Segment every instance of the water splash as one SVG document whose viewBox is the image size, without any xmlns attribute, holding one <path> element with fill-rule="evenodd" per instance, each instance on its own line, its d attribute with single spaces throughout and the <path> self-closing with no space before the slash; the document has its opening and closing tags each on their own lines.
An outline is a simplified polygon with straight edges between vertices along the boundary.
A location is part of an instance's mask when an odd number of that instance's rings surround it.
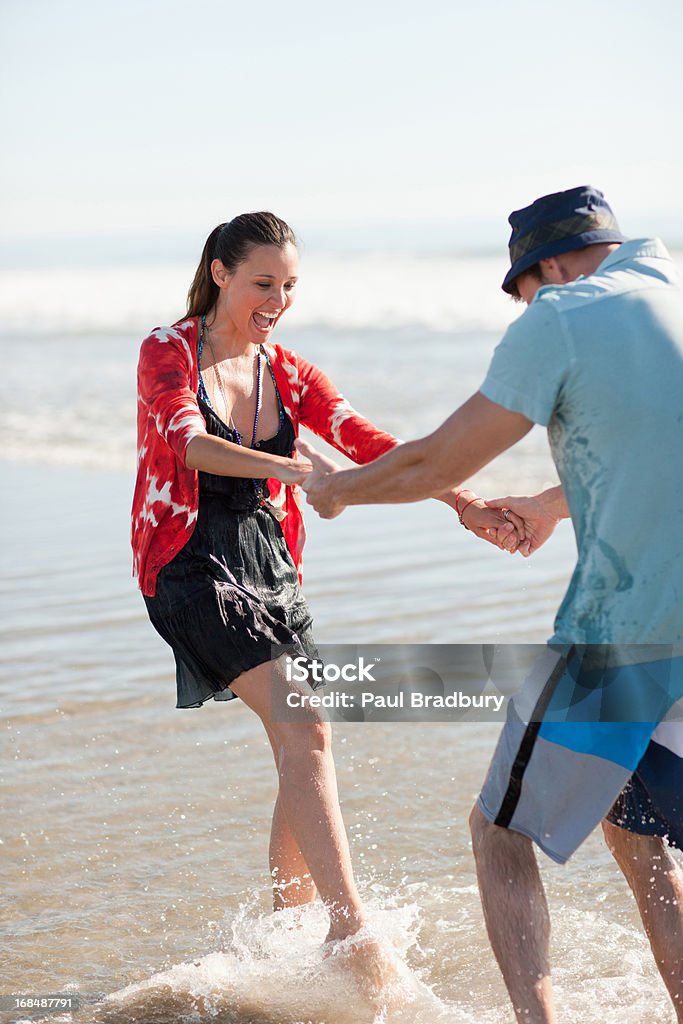
<svg viewBox="0 0 683 1024">
<path fill-rule="evenodd" d="M 223 948 L 194 961 L 178 964 L 110 995 L 100 1006 L 92 1007 L 88 1020 L 94 1024 L 161 1024 L 213 1021 L 223 1024 L 420 1024 L 443 1019 L 447 1008 L 406 964 L 406 956 L 418 943 L 421 913 L 417 904 L 403 905 L 382 895 L 369 904 L 369 926 L 352 938 L 331 948 L 322 945 L 329 922 L 321 903 L 272 915 L 256 911 L 256 896 L 241 905 L 237 914 L 220 923 L 218 930 Z M 380 943 L 393 967 L 390 983 L 377 988 L 369 981 L 364 965 L 358 966 L 358 949 L 369 943 Z"/>
<path fill-rule="evenodd" d="M 476 886 L 414 884 L 392 888 L 376 883 L 363 893 L 369 917 L 369 931 L 335 947 L 333 954 L 323 946 L 328 917 L 320 903 L 275 915 L 262 913 L 261 895 L 251 894 L 236 911 L 218 922 L 206 922 L 207 932 L 219 948 L 198 959 L 176 964 L 89 1004 L 73 1016 L 51 1017 L 53 1024 L 335 1024 L 503 1024 L 513 1019 L 510 1007 L 485 936 Z M 578 1024 L 599 1024 L 615 1018 L 622 1024 L 641 1024 L 645 1020 L 673 1024 L 674 1014 L 655 967 L 644 935 L 633 919 L 622 922 L 608 911 L 577 909 L 565 897 L 549 892 L 553 914 L 553 973 L 559 1018 Z M 380 941 L 393 960 L 396 977 L 380 992 L 371 991 L 353 967 L 353 946 L 365 938 Z"/>
</svg>

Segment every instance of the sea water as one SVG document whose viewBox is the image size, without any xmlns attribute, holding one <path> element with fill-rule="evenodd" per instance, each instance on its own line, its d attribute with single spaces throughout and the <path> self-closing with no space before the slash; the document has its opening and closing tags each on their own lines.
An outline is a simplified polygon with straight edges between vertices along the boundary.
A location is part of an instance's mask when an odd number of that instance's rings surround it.
<svg viewBox="0 0 683 1024">
<path fill-rule="evenodd" d="M 485 936 L 466 823 L 499 728 L 485 723 L 344 723 L 334 727 L 340 790 L 355 868 L 372 929 L 391 945 L 405 968 L 398 991 L 384 1004 L 367 1000 L 339 958 L 323 958 L 326 917 L 320 905 L 273 917 L 269 910 L 266 843 L 276 788 L 270 750 L 259 723 L 239 701 L 176 711 L 172 656 L 150 626 L 130 573 L 128 540 L 135 443 L 135 362 L 140 339 L 154 326 L 180 317 L 190 266 L 100 267 L 82 269 L 0 272 L 4 545 L 0 669 L 1 800 L 0 903 L 4 934 L 0 994 L 73 992 L 83 1001 L 73 1021 L 198 1021 L 339 1024 L 401 1021 L 494 1024 L 511 1020 L 507 999 Z M 300 295 L 277 337 L 324 369 L 357 408 L 406 440 L 434 428 L 481 383 L 495 341 L 520 309 L 497 293 L 504 262 L 496 256 L 311 255 L 304 265 Z M 309 515 L 305 586 L 320 643 L 460 643 L 543 642 L 576 557 L 569 523 L 532 559 L 511 558 L 467 534 L 446 506 L 430 503 L 351 509 L 330 523 Z M 553 965 L 562 1021 L 592 1024 L 609 1019 L 630 1023 L 674 1020 L 625 883 L 596 833 L 564 869 L 542 861 L 553 923 Z M 484 495 L 531 492 L 556 479 L 543 431 L 535 428 L 522 443 L 476 477 L 475 485 Z"/>
</svg>

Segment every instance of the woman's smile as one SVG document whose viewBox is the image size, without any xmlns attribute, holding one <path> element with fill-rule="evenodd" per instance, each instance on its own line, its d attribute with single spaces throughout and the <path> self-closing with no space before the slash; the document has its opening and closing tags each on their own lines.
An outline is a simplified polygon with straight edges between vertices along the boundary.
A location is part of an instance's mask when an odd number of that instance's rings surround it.
<svg viewBox="0 0 683 1024">
<path fill-rule="evenodd" d="M 273 328 L 282 311 L 271 312 L 262 311 L 255 311 L 252 315 L 252 319 L 258 330 L 267 335 Z"/>
</svg>

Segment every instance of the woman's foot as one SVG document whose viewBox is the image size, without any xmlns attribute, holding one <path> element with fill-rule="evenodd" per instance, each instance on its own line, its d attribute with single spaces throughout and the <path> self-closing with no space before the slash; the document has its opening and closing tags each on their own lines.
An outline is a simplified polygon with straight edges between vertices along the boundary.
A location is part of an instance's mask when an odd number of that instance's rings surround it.
<svg viewBox="0 0 683 1024">
<path fill-rule="evenodd" d="M 324 942 L 325 946 L 345 941 L 358 933 L 366 924 L 366 917 L 360 908 L 355 911 L 348 910 L 331 912 L 330 917 L 330 925 Z"/>
<path fill-rule="evenodd" d="M 350 971 L 363 997 L 374 1006 L 386 1005 L 389 1000 L 393 1004 L 400 994 L 398 990 L 401 979 L 401 963 L 389 942 L 381 940 L 364 927 L 340 940 L 326 942 L 325 957 L 338 958 Z"/>
</svg>

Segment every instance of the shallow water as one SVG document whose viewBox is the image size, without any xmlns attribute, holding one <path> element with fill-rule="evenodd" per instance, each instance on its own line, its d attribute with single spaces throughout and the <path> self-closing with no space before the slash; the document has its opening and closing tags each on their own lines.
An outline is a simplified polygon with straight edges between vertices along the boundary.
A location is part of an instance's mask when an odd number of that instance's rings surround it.
<svg viewBox="0 0 683 1024">
<path fill-rule="evenodd" d="M 488 1022 L 509 1021 L 506 999 L 485 938 L 466 826 L 499 726 L 482 723 L 350 723 L 334 726 L 339 781 L 356 870 L 374 929 L 391 942 L 409 968 L 403 1009 L 383 1009 L 364 1000 L 349 972 L 322 960 L 319 948 L 327 926 L 319 904 L 305 913 L 299 925 L 268 913 L 266 845 L 275 784 L 269 749 L 256 721 L 239 702 L 175 711 L 171 658 L 149 625 L 128 571 L 127 530 L 128 478 L 121 474 L 5 464 L 2 471 L 15 504 L 5 508 L 14 538 L 2 587 L 2 893 L 0 903 L 6 936 L 0 993 L 78 991 L 86 1002 L 72 1020 L 94 1022 L 211 1020 L 237 1022 Z M 357 509 L 331 524 L 311 523 L 307 588 L 321 642 L 343 639 L 443 641 L 542 640 L 572 561 L 573 541 L 567 530 L 533 560 L 512 559 L 466 536 L 442 507 L 391 509 L 391 545 L 384 510 Z M 543 863 L 553 915 L 555 976 L 565 1021 L 673 1021 L 628 891 L 597 835 L 563 868 Z M 396 560 L 424 515 L 435 517 L 419 535 L 410 558 Z M 341 563 L 334 550 L 354 552 Z"/>
<path fill-rule="evenodd" d="M 0 594 L 0 734 L 1 738 L 0 909 L 4 934 L 0 994 L 78 992 L 84 999 L 76 1023 L 216 1021 L 244 1024 L 499 1023 L 512 1020 L 505 994 L 485 936 L 467 831 L 467 820 L 500 727 L 485 723 L 348 723 L 334 726 L 339 783 L 357 876 L 373 929 L 395 948 L 408 970 L 393 1006 L 372 1005 L 337 958 L 323 960 L 320 947 L 327 925 L 320 904 L 308 909 L 299 920 L 269 914 L 266 849 L 276 781 L 270 751 L 257 720 L 237 701 L 177 712 L 171 654 L 151 628 L 131 577 L 128 541 L 134 434 L 134 368 L 138 339 L 151 324 L 130 333 L 89 333 L 82 323 L 82 333 L 0 337 L 4 374 L 0 435 L 8 461 L 3 463 L 5 548 Z M 309 516 L 305 587 L 320 643 L 478 643 L 544 642 L 573 565 L 576 549 L 567 523 L 531 561 L 509 557 L 467 535 L 448 508 L 433 502 L 414 506 L 355 508 L 329 524 Z M 596 834 L 565 868 L 542 862 L 552 912 L 554 973 L 563 1023 L 674 1021 L 626 886 Z M 450 334 L 426 325 L 381 328 L 381 304 L 373 294 L 374 327 L 315 327 L 312 315 L 297 334 L 282 338 L 326 369 L 358 408 L 405 439 L 432 428 L 477 387 L 497 335 L 464 327 Z M 529 491 L 555 479 L 542 430 L 536 430 L 474 481 L 484 495 Z M 41 368 L 28 399 L 16 345 L 28 343 Z"/>
</svg>

